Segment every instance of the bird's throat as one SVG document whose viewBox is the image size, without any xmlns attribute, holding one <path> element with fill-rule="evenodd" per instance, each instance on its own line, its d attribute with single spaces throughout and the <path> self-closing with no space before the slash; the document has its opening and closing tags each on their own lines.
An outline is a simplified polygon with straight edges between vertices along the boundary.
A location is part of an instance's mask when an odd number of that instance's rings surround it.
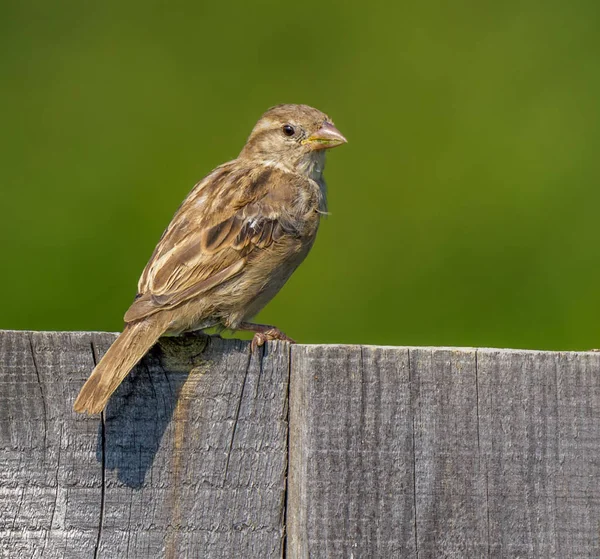
<svg viewBox="0 0 600 559">
<path fill-rule="evenodd" d="M 320 183 L 322 181 L 322 177 L 325 165 L 325 150 L 321 150 L 317 151 L 314 151 L 307 154 L 298 162 L 298 171 L 302 174 L 315 181 Z"/>
</svg>

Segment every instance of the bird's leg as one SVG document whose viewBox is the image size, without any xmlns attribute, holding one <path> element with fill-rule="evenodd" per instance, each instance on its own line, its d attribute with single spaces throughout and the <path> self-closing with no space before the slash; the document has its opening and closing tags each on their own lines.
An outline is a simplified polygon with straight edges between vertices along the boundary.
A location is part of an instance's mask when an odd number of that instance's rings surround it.
<svg viewBox="0 0 600 559">
<path fill-rule="evenodd" d="M 251 351 L 253 352 L 267 341 L 272 340 L 278 340 L 287 341 L 291 343 L 296 343 L 293 339 L 289 337 L 274 326 L 243 322 L 235 329 L 240 330 L 251 331 L 255 333 L 251 343 Z"/>
</svg>

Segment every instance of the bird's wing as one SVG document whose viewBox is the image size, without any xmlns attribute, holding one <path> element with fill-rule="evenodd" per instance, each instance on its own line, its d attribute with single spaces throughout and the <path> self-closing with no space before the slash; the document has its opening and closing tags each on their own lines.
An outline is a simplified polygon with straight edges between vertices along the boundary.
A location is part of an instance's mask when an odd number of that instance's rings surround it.
<svg viewBox="0 0 600 559">
<path fill-rule="evenodd" d="M 285 181 L 282 171 L 267 167 L 249 168 L 232 162 L 219 167 L 196 186 L 180 207 L 158 244 L 139 281 L 138 296 L 125 315 L 125 322 L 138 320 L 162 309 L 171 308 L 211 289 L 241 273 L 253 251 L 267 247 L 286 233 L 294 234 L 293 227 L 285 214 L 285 204 L 281 193 L 288 189 L 272 189 L 273 181 Z"/>
</svg>

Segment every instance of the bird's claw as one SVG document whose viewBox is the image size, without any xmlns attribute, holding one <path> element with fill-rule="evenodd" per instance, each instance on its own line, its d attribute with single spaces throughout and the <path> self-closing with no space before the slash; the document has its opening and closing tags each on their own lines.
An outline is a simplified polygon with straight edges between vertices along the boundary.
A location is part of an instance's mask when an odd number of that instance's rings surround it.
<svg viewBox="0 0 600 559">
<path fill-rule="evenodd" d="M 265 344 L 266 341 L 277 340 L 286 341 L 290 343 L 297 343 L 293 339 L 289 337 L 278 329 L 277 328 L 273 328 L 263 332 L 256 332 L 252 340 L 250 348 L 252 353 L 256 352 L 257 349 Z"/>
</svg>

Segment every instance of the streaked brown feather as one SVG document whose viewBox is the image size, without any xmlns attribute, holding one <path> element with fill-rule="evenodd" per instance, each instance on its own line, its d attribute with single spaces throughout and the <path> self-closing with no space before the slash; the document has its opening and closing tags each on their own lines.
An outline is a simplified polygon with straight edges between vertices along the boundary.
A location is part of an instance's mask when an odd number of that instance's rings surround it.
<svg viewBox="0 0 600 559">
<path fill-rule="evenodd" d="M 242 221 L 236 216 L 231 216 L 230 218 L 209 228 L 202 234 L 201 240 L 203 250 L 207 252 L 214 252 L 220 249 L 223 244 L 228 244 L 232 237 L 237 235 L 242 225 Z"/>
<path fill-rule="evenodd" d="M 130 322 L 135 321 L 155 313 L 161 310 L 172 308 L 189 299 L 200 295 L 220 284 L 238 275 L 246 264 L 246 260 L 242 257 L 233 264 L 202 281 L 182 291 L 163 295 L 144 294 L 135 300 L 126 313 L 124 317 L 125 322 Z"/>
<path fill-rule="evenodd" d="M 242 272 L 249 254 L 256 249 L 265 249 L 285 235 L 296 232 L 289 216 L 278 209 L 294 198 L 294 178 L 281 170 L 268 167 L 234 168 L 226 163 L 223 169 L 214 172 L 197 185 L 180 207 L 156 248 L 139 282 L 140 297 L 135 300 L 125 315 L 125 322 L 134 321 L 166 308 L 171 308 L 212 289 Z M 227 200 L 226 211 L 216 214 L 212 210 L 214 197 Z M 288 193 L 273 188 L 273 181 L 291 185 Z"/>
</svg>

